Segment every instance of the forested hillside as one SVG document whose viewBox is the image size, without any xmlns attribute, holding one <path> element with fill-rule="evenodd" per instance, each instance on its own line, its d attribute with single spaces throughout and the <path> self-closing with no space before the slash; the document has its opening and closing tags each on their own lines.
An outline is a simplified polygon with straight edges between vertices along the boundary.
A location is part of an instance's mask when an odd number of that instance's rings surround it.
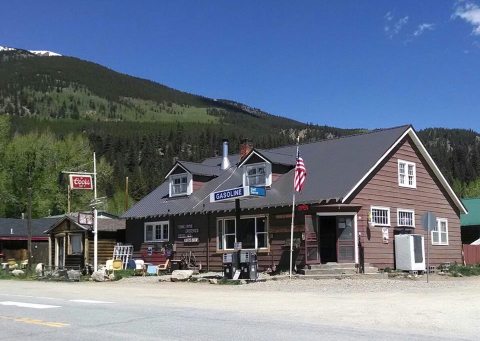
<svg viewBox="0 0 480 341">
<path fill-rule="evenodd" d="M 248 138 L 259 148 L 268 148 L 294 143 L 297 134 L 305 142 L 363 132 L 359 129 L 345 129 L 307 124 L 273 115 L 247 105 L 228 100 L 215 100 L 182 92 L 160 84 L 118 73 L 100 65 L 70 57 L 38 57 L 24 50 L 0 51 L 0 116 L 9 117 L 3 133 L 5 147 L 3 156 L 9 163 L 0 166 L 0 216 L 19 216 L 26 208 L 25 186 L 19 187 L 8 181 L 9 173 L 21 166 L 15 164 L 15 153 L 28 154 L 28 141 L 41 141 L 50 148 L 46 151 L 35 145 L 36 165 L 29 164 L 30 169 L 48 170 L 50 182 L 54 182 L 55 191 L 37 188 L 37 200 L 55 192 L 55 197 L 46 199 L 34 213 L 38 216 L 64 212 L 66 208 L 66 182 L 57 174 L 61 170 L 92 166 L 88 156 L 94 151 L 102 161 L 103 173 L 102 195 L 106 196 L 106 209 L 119 213 L 123 210 L 123 195 L 125 178 L 129 177 L 130 203 L 141 198 L 163 181 L 175 158 L 196 161 L 219 154 L 222 139 L 229 139 L 232 154 L 237 151 L 241 139 Z M 480 195 L 479 183 L 480 171 L 480 135 L 474 131 L 443 129 L 427 129 L 418 133 L 437 163 L 459 194 Z M 73 209 L 82 209 L 89 204 L 83 196 L 75 193 Z M 43 159 L 49 152 L 63 162 L 49 163 Z M 71 141 L 79 141 L 79 157 L 64 158 L 60 155 L 75 155 L 75 146 Z M 69 145 L 65 151 L 61 144 Z"/>
</svg>

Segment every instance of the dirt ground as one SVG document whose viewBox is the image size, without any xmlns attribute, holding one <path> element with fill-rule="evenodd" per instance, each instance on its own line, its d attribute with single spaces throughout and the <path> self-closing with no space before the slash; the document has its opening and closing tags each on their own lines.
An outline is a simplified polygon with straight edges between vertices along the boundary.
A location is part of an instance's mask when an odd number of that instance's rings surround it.
<svg viewBox="0 0 480 341">
<path fill-rule="evenodd" d="M 425 277 L 414 279 L 377 279 L 365 277 L 350 279 L 324 279 L 320 280 L 306 279 L 285 279 L 237 286 L 229 285 L 215 285 L 204 283 L 183 283 L 159 282 L 156 277 L 132 278 L 106 284 L 108 286 L 121 287 L 123 292 L 135 291 L 151 295 L 153 291 L 161 295 L 163 304 L 170 304 L 174 306 L 242 312 L 249 314 L 266 315 L 281 319 L 295 320 L 303 323 L 322 324 L 330 326 L 364 329 L 373 329 L 386 332 L 386 338 L 389 331 L 404 333 L 409 330 L 414 334 L 452 338 L 478 339 L 478 321 L 480 314 L 480 277 L 457 278 L 432 275 L 428 284 Z M 140 287 L 154 287 L 154 290 L 139 290 Z"/>
</svg>

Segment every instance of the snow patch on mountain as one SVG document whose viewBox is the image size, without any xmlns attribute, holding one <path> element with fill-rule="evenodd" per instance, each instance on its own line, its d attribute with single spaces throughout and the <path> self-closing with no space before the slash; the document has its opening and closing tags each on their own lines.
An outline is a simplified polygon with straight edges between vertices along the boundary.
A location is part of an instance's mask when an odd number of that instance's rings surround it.
<svg viewBox="0 0 480 341">
<path fill-rule="evenodd" d="M 60 56 L 62 55 L 55 52 L 50 51 L 36 50 L 31 50 L 28 52 L 30 52 L 36 55 L 41 56 Z"/>
<path fill-rule="evenodd" d="M 53 56 L 60 56 L 62 55 L 55 52 L 44 50 L 29 50 L 28 52 L 32 53 L 38 56 L 48 56 L 46 57 Z M 0 46 L 0 51 L 11 51 L 18 50 L 18 49 L 5 46 Z"/>
</svg>

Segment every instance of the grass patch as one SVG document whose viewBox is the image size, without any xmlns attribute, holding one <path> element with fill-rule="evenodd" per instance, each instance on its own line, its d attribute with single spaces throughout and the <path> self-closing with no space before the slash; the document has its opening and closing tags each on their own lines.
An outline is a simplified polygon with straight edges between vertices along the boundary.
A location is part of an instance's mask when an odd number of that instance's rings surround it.
<svg viewBox="0 0 480 341">
<path fill-rule="evenodd" d="M 119 280 L 123 278 L 126 278 L 135 276 L 135 269 L 126 269 L 124 270 L 118 270 L 114 272 L 114 280 Z"/>
<path fill-rule="evenodd" d="M 448 270 L 451 276 L 455 277 L 468 276 L 479 276 L 480 274 L 480 265 L 466 265 L 468 266 L 454 264 L 456 265 L 451 265 Z"/>
</svg>

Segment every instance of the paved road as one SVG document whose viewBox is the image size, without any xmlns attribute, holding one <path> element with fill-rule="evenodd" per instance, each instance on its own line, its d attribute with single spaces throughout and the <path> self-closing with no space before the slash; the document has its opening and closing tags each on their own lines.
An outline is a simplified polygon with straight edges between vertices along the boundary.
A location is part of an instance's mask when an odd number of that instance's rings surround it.
<svg viewBox="0 0 480 341">
<path fill-rule="evenodd" d="M 437 340 L 466 339 L 475 339 L 476 327 L 461 333 L 444 331 L 441 326 L 450 321 L 432 321 L 433 325 L 438 324 L 439 328 L 417 328 L 414 320 L 418 320 L 418 315 L 412 314 L 412 328 L 397 328 L 394 318 L 388 325 L 381 317 L 371 313 L 372 306 L 360 305 L 359 297 L 324 293 L 320 295 L 261 290 L 187 283 L 55 283 L 16 281 L 0 281 L 0 340 L 87 340 L 104 339 L 121 340 L 126 339 L 151 340 L 290 340 L 294 339 L 309 340 L 329 339 L 352 340 L 390 339 L 397 340 L 433 339 Z M 397 312 L 402 319 L 411 312 L 395 306 L 397 300 L 385 306 L 378 305 L 380 310 L 390 307 L 390 314 Z M 435 318 L 435 310 L 442 305 L 432 307 L 431 316 Z"/>
</svg>

